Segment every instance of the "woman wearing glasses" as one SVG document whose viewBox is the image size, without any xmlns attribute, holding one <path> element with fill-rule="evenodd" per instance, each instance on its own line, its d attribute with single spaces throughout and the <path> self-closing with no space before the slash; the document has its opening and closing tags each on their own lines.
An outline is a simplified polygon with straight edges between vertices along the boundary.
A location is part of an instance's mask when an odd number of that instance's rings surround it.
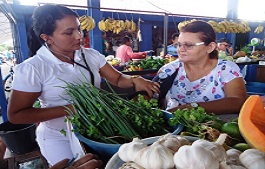
<svg viewBox="0 0 265 169">
<path fill-rule="evenodd" d="M 231 46 L 230 47 L 230 43 L 229 40 L 225 38 L 221 38 L 220 40 L 219 38 L 217 45 L 217 49 L 219 52 L 223 52 L 228 56 L 232 56 L 233 54 L 233 50 Z"/>
<path fill-rule="evenodd" d="M 209 113 L 224 114 L 238 113 L 247 96 L 243 77 L 238 66 L 234 62 L 218 59 L 218 54 L 216 40 L 216 34 L 211 26 L 207 22 L 201 21 L 194 21 L 181 28 L 178 41 L 176 44 L 179 59 L 164 66 L 159 70 L 158 75 L 163 75 L 163 77 L 172 75 L 177 69 L 178 71 L 171 88 L 166 95 L 166 109 L 170 111 L 174 111 L 178 109 L 189 108 L 201 106 Z"/>
</svg>

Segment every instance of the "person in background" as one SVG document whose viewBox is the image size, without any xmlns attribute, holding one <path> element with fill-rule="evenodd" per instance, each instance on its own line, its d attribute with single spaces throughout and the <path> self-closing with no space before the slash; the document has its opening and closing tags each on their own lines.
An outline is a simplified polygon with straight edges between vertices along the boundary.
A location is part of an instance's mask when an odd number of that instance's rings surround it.
<svg viewBox="0 0 265 169">
<path fill-rule="evenodd" d="M 90 48 L 90 42 L 89 35 L 87 31 L 88 30 L 83 30 L 83 41 L 82 41 L 84 48 Z"/>
<path fill-rule="evenodd" d="M 131 45 L 132 45 L 132 39 L 130 37 L 126 36 L 121 39 L 121 44 L 123 44 L 119 46 L 116 51 L 116 57 L 119 58 L 120 58 L 121 62 L 124 63 L 129 62 L 132 58 L 132 56 L 133 54 L 146 55 L 146 52 L 133 52 Z"/>
<path fill-rule="evenodd" d="M 103 53 L 104 56 L 108 56 L 110 53 L 110 48 L 111 48 L 110 44 L 107 39 L 107 35 L 106 32 L 102 32 L 102 39 Z"/>
<path fill-rule="evenodd" d="M 222 38 L 217 41 L 218 42 L 217 45 L 217 49 L 220 53 L 220 51 L 226 52 L 224 53 L 228 56 L 232 56 L 233 54 L 233 50 L 231 46 L 231 44 L 228 39 L 224 38 Z"/>
<path fill-rule="evenodd" d="M 172 39 L 172 44 L 167 46 L 167 55 L 164 57 L 177 57 L 178 56 L 177 51 L 177 49 L 174 44 L 178 42 L 179 33 L 174 33 L 172 36 L 171 41 Z"/>
<path fill-rule="evenodd" d="M 112 85 L 123 88 L 129 88 L 134 87 L 136 91 L 146 91 L 151 98 L 154 92 L 159 92 L 159 84 L 138 76 L 131 76 L 123 74 L 106 62 L 105 56 L 91 48 L 85 48 L 81 47 L 82 35 L 80 31 L 80 23 L 78 19 L 78 15 L 71 9 L 61 5 L 46 4 L 35 9 L 32 16 L 32 25 L 28 34 L 28 45 L 30 53 L 29 58 L 15 67 L 12 93 L 9 100 L 8 109 L 8 118 L 11 123 L 18 124 L 26 124 L 39 123 L 36 132 L 36 139 L 42 154 L 47 160 L 50 165 L 53 165 L 64 159 L 71 159 L 77 155 L 71 147 L 80 145 L 78 140 L 69 128 L 65 120 L 65 116 L 70 116 L 67 112 L 68 108 L 74 111 L 73 105 L 69 103 L 70 97 L 65 91 L 66 83 L 80 83 L 89 81 L 96 87 L 100 88 L 101 80 L 103 77 Z M 40 102 L 41 108 L 32 108 L 37 98 Z M 74 138 L 77 140 L 78 144 L 71 144 Z M 66 131 L 66 135 L 61 133 L 62 130 Z"/>
<path fill-rule="evenodd" d="M 177 69 L 178 71 L 171 88 L 166 95 L 166 110 L 173 112 L 178 109 L 191 108 L 200 106 L 204 108 L 207 113 L 224 114 L 234 114 L 239 113 L 241 107 L 248 96 L 246 90 L 244 80 L 240 71 L 240 69 L 234 62 L 218 59 L 218 52 L 216 49 L 216 35 L 211 25 L 203 21 L 194 21 L 184 26 L 180 29 L 180 33 L 178 41 L 176 44 L 178 55 L 178 59 L 163 66 L 158 72 L 158 74 L 164 77 L 172 75 Z"/>
</svg>

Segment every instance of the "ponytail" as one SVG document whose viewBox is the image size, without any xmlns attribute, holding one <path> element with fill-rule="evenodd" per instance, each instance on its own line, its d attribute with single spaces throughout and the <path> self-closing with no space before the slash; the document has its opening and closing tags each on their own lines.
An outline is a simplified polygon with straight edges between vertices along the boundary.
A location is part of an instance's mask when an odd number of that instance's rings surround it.
<svg viewBox="0 0 265 169">
<path fill-rule="evenodd" d="M 30 27 L 29 31 L 28 29 L 27 38 L 27 43 L 29 51 L 29 57 L 31 57 L 35 55 L 37 51 L 42 45 L 35 33 L 32 27 Z"/>
</svg>

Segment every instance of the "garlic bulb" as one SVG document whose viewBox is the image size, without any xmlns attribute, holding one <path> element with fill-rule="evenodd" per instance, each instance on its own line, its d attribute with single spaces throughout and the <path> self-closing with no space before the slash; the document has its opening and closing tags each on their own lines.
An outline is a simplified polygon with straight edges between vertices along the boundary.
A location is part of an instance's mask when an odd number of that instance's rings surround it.
<svg viewBox="0 0 265 169">
<path fill-rule="evenodd" d="M 177 169 L 219 169 L 219 162 L 211 151 L 206 149 L 201 146 L 197 145 L 183 145 L 185 146 L 181 146 L 178 151 L 174 154 L 174 159 L 173 157 L 174 163 Z"/>
<path fill-rule="evenodd" d="M 127 162 L 125 163 L 120 167 L 118 168 L 121 169 L 145 169 L 136 163 L 134 162 Z"/>
<path fill-rule="evenodd" d="M 174 168 L 173 155 L 171 151 L 163 145 L 158 142 L 154 142 L 153 144 L 139 151 L 135 160 L 135 162 L 146 169 L 170 169 Z"/>
<path fill-rule="evenodd" d="M 233 149 L 230 149 L 226 151 L 227 157 L 227 164 L 232 165 L 241 165 L 240 161 L 239 160 L 239 156 L 242 152 L 236 149 L 232 148 Z"/>
<path fill-rule="evenodd" d="M 235 165 L 231 164 L 233 165 L 229 165 L 224 161 L 220 163 L 220 168 L 218 169 L 247 169 L 244 167 L 239 165 Z"/>
<path fill-rule="evenodd" d="M 228 134 L 220 134 L 219 137 L 216 142 L 212 142 L 202 139 L 197 140 L 192 143 L 192 145 L 199 145 L 203 147 L 208 150 L 212 151 L 213 153 L 219 161 L 219 162 L 224 161 L 226 161 L 227 157 L 226 151 L 222 145 L 224 142 L 227 135 Z"/>
<path fill-rule="evenodd" d="M 147 147 L 147 146 L 143 141 L 138 138 L 135 138 L 131 141 L 133 142 L 126 143 L 120 146 L 120 147 L 118 151 L 118 155 L 122 161 L 127 162 L 133 161 L 138 152 L 145 147 Z"/>
<path fill-rule="evenodd" d="M 163 145 L 169 149 L 173 152 L 173 154 L 178 151 L 179 147 L 181 146 L 181 142 L 179 140 L 176 135 L 171 135 L 173 134 L 169 133 L 163 136 L 158 139 L 158 142 Z"/>
<path fill-rule="evenodd" d="M 246 150 L 242 153 L 240 154 L 239 159 L 240 161 L 246 168 L 251 169 L 265 169 L 265 153 L 262 152 L 257 149 L 248 149 Z"/>
<path fill-rule="evenodd" d="M 190 145 L 191 143 L 189 140 L 182 136 L 180 136 L 178 135 L 177 137 L 179 140 L 182 146 L 185 145 Z"/>
</svg>

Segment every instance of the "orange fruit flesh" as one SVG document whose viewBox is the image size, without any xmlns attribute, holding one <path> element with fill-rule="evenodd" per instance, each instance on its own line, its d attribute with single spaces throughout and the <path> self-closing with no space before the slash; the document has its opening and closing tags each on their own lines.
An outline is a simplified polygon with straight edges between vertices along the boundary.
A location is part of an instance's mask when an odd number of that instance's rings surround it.
<svg viewBox="0 0 265 169">
<path fill-rule="evenodd" d="M 246 101 L 242 107 L 239 115 L 238 122 L 239 128 L 242 135 L 245 139 L 248 144 L 252 147 L 260 150 L 264 152 L 265 152 L 265 112 L 264 105 L 260 96 L 258 95 L 251 95 Z"/>
</svg>

